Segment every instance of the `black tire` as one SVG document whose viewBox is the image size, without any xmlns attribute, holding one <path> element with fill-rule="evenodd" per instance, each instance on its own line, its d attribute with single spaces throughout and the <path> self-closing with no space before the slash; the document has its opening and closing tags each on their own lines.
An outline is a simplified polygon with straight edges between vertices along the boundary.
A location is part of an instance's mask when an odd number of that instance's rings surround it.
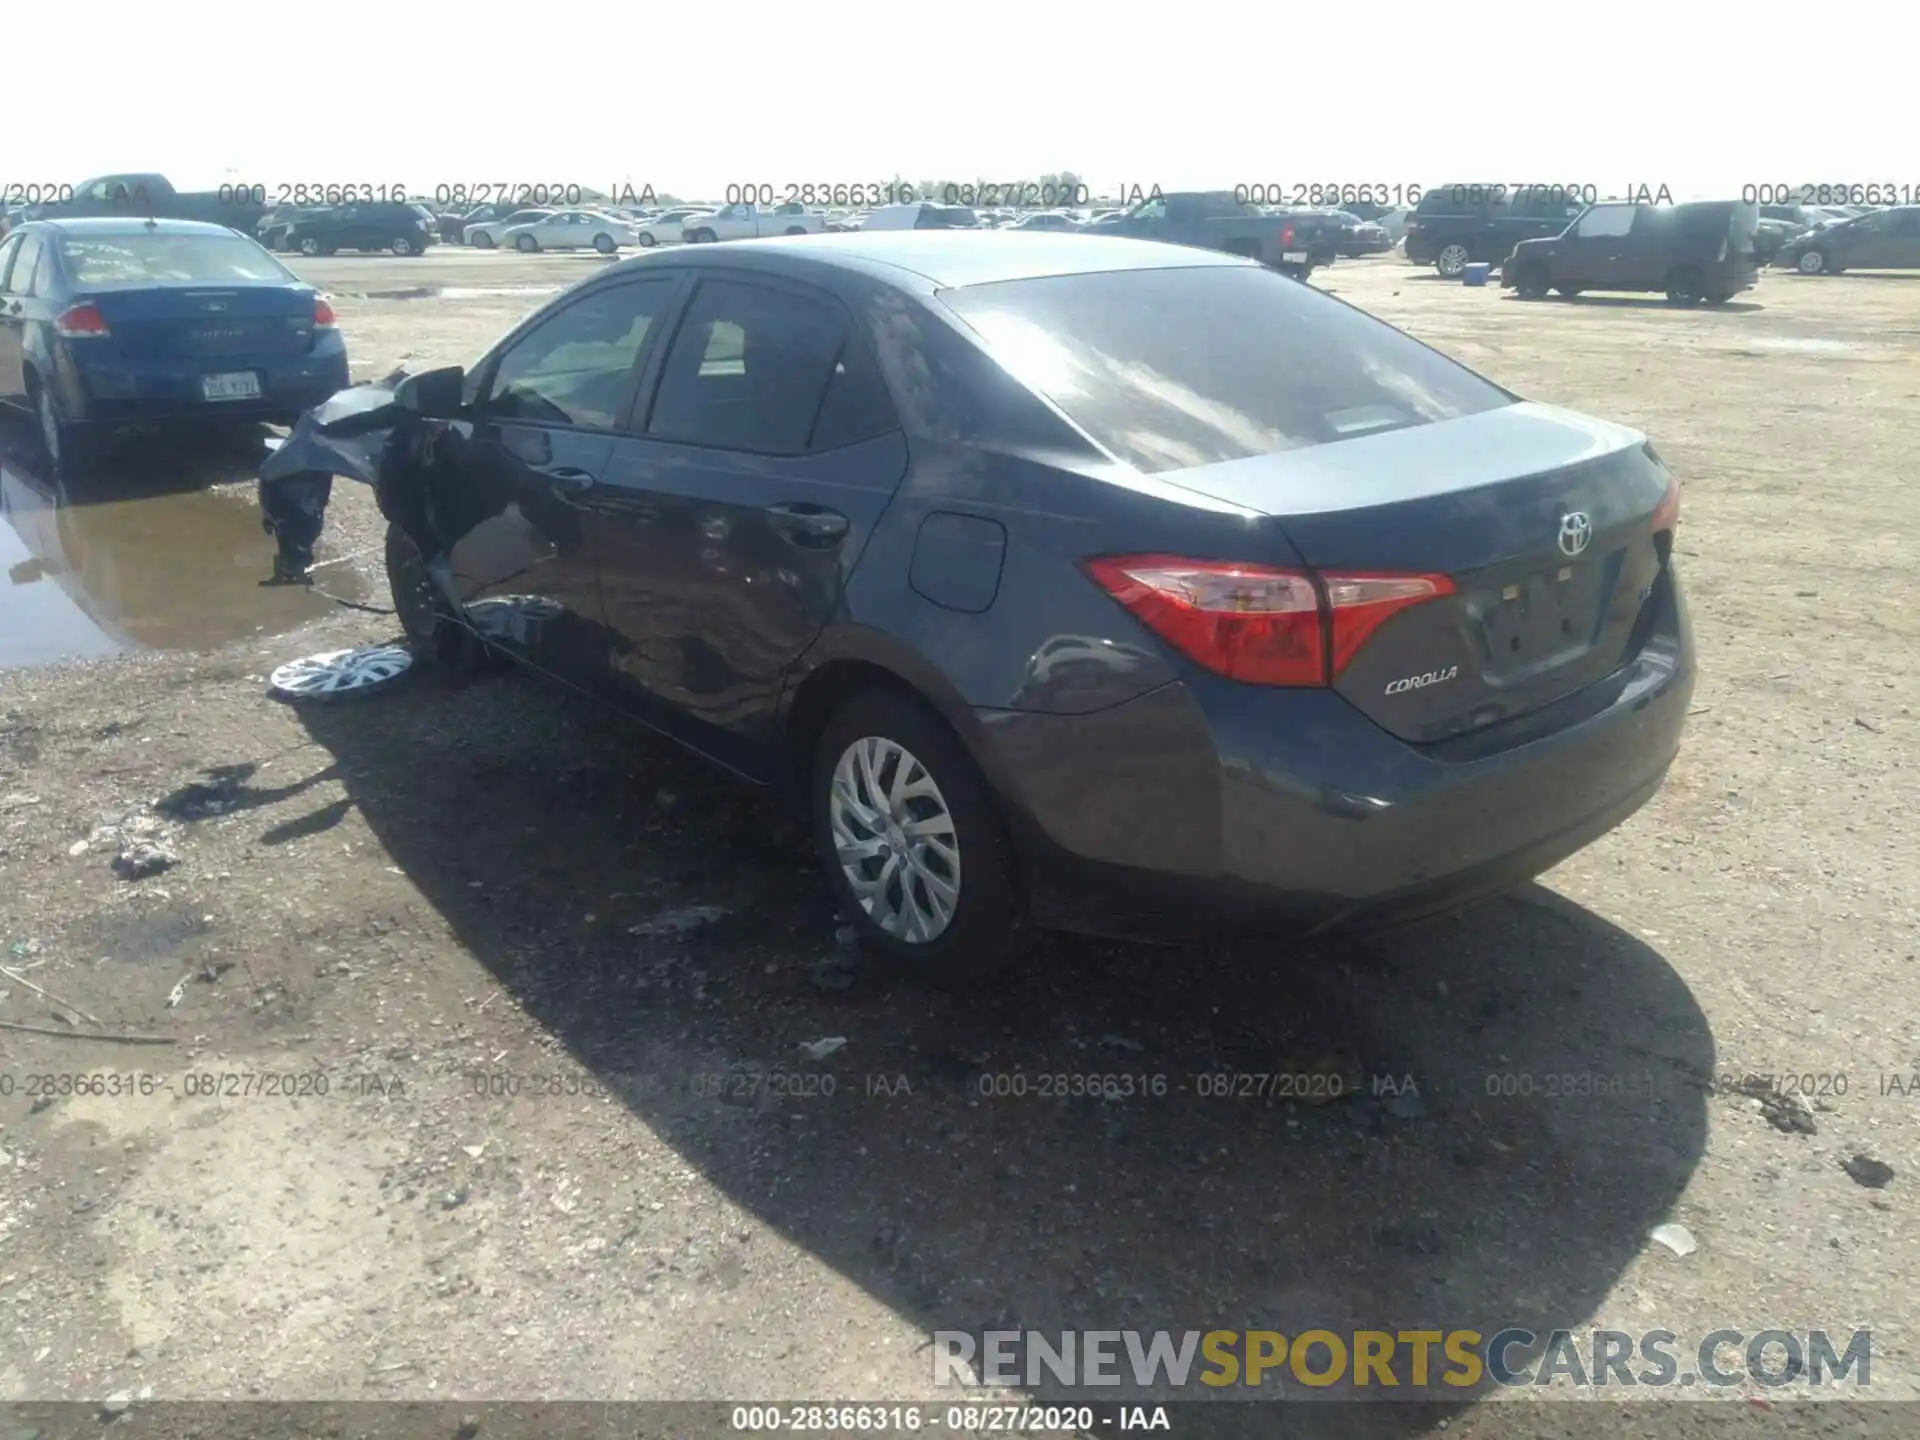
<svg viewBox="0 0 1920 1440">
<path fill-rule="evenodd" d="M 1666 296 L 1671 305 L 1689 307 L 1699 304 L 1706 294 L 1706 281 L 1704 275 L 1696 266 L 1680 266 L 1670 272 L 1666 278 Z"/>
<path fill-rule="evenodd" d="M 1544 299 L 1552 288 L 1550 271 L 1542 264 L 1536 261 L 1524 263 L 1515 276 L 1515 290 L 1519 298 L 1530 301 Z"/>
<path fill-rule="evenodd" d="M 1582 292 L 1581 287 L 1575 286 L 1557 286 L 1554 291 L 1564 299 L 1576 299 Z"/>
<path fill-rule="evenodd" d="M 506 660 L 448 612 L 445 602 L 428 575 L 418 546 L 400 525 L 389 522 L 385 540 L 385 564 L 396 617 L 416 659 L 474 671 L 501 668 Z"/>
<path fill-rule="evenodd" d="M 495 248 L 497 243 L 491 234 L 483 231 L 476 234 L 469 243 L 475 248 L 489 249 Z"/>
<path fill-rule="evenodd" d="M 93 453 L 95 436 L 84 427 L 63 417 L 52 393 L 47 390 L 34 372 L 28 370 L 25 381 L 28 401 L 34 410 L 37 436 L 42 456 L 56 472 L 77 470 L 85 465 Z"/>
<path fill-rule="evenodd" d="M 1840 268 L 1833 263 L 1831 256 L 1824 247 L 1815 246 L 1802 253 L 1795 262 L 1795 267 L 1799 273 L 1806 275 L 1831 275 L 1838 274 Z"/>
<path fill-rule="evenodd" d="M 783 233 L 787 236 L 800 236 L 808 233 L 804 227 L 795 226 L 787 228 Z"/>
<path fill-rule="evenodd" d="M 320 242 L 316 237 L 309 236 L 299 239 L 296 248 L 300 254 L 310 257 L 316 257 L 322 254 L 323 248 Z"/>
<path fill-rule="evenodd" d="M 716 233 L 710 229 L 700 227 L 685 237 L 693 243 L 716 243 L 718 238 Z"/>
<path fill-rule="evenodd" d="M 1470 248 L 1458 242 L 1452 242 L 1442 247 L 1435 260 L 1436 271 L 1443 277 L 1449 279 L 1459 279 L 1468 264 L 1474 262 Z"/>
<path fill-rule="evenodd" d="M 649 231 L 641 231 L 637 237 L 637 243 L 642 248 L 649 249 L 654 247 L 658 242 L 656 237 Z"/>
<path fill-rule="evenodd" d="M 946 724 L 923 704 L 899 692 L 877 687 L 849 696 L 827 722 L 815 746 L 807 799 L 816 847 L 836 899 L 864 944 L 907 974 L 947 988 L 968 988 L 1007 969 L 1033 939 L 1017 879 L 1012 846 L 990 791 L 968 753 Z M 890 741 L 918 760 L 936 786 L 952 822 L 959 877 L 958 898 L 949 922 L 932 940 L 915 942 L 888 933 L 861 905 L 838 857 L 830 803 L 836 766 L 854 743 L 870 736 Z"/>
<path fill-rule="evenodd" d="M 534 236 L 527 234 L 516 238 L 516 249 L 522 253 L 537 253 L 540 249 L 540 244 Z"/>
<path fill-rule="evenodd" d="M 609 234 L 602 232 L 595 235 L 593 242 L 593 248 L 602 255 L 615 253 L 618 247 L 617 241 Z"/>
<path fill-rule="evenodd" d="M 390 248 L 391 252 L 397 256 L 409 256 L 418 253 L 418 248 L 411 238 L 404 236 L 397 236 L 391 241 Z"/>
</svg>

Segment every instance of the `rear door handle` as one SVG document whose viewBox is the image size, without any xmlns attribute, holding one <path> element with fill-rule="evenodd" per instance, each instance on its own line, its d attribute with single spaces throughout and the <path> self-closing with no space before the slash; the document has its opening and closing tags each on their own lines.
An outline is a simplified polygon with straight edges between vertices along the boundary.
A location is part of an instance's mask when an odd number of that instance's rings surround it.
<svg viewBox="0 0 1920 1440">
<path fill-rule="evenodd" d="M 851 524 L 846 516 L 829 508 L 805 503 L 771 505 L 766 512 L 773 527 L 788 539 L 798 544 L 820 546 L 837 541 L 847 534 Z"/>
<path fill-rule="evenodd" d="M 563 490 L 576 493 L 591 489 L 596 483 L 594 475 L 588 471 L 575 466 L 562 466 L 550 467 L 541 472 L 560 486 Z"/>
</svg>

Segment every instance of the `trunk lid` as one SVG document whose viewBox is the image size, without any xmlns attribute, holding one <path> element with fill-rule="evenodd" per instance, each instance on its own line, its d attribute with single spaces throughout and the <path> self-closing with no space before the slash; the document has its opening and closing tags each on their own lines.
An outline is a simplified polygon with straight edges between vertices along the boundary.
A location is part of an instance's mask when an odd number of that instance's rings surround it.
<svg viewBox="0 0 1920 1440">
<path fill-rule="evenodd" d="M 1638 654 L 1671 542 L 1650 524 L 1672 477 L 1636 431 L 1552 407 L 1524 402 L 1465 418 L 1170 474 L 1164 479 L 1270 516 L 1277 556 L 1289 545 L 1312 569 L 1329 575 L 1381 572 L 1447 575 L 1455 592 L 1410 607 L 1388 618 L 1335 678 L 1334 688 L 1388 732 L 1414 743 L 1436 742 L 1528 713 L 1608 676 Z"/>
<path fill-rule="evenodd" d="M 313 343 L 315 294 L 309 287 L 284 285 L 168 286 L 98 290 L 89 297 L 108 324 L 114 349 L 127 358 L 209 360 L 290 357 L 308 353 Z"/>
</svg>

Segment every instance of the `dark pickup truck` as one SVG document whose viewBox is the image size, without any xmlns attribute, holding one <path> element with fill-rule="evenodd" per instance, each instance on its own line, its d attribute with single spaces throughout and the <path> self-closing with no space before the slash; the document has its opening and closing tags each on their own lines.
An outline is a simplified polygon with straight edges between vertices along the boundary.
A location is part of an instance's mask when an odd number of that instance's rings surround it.
<svg viewBox="0 0 1920 1440">
<path fill-rule="evenodd" d="M 60 219 L 93 216 L 122 216 L 193 220 L 224 225 L 251 237 L 267 207 L 255 198 L 260 187 L 233 186 L 214 191 L 181 192 L 165 176 L 155 173 L 124 173 L 95 177 L 73 187 L 72 198 L 26 206 L 22 220 Z"/>
<path fill-rule="evenodd" d="M 1323 212 L 1307 212 L 1270 215 L 1224 191 L 1157 193 L 1128 210 L 1124 216 L 1099 226 L 1096 234 L 1125 236 L 1194 246 L 1247 256 L 1302 280 L 1316 267 L 1330 263 L 1337 252 L 1337 225 Z"/>
</svg>

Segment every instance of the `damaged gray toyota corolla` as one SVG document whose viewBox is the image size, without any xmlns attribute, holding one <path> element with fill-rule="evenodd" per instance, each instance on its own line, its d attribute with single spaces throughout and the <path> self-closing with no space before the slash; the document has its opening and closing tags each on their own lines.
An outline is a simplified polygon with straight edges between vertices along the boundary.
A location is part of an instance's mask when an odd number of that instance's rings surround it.
<svg viewBox="0 0 1920 1440">
<path fill-rule="evenodd" d="M 343 393 L 303 422 L 264 472 L 283 488 L 329 472 L 372 483 L 390 525 L 388 555 L 401 621 L 417 647 L 499 651 L 587 692 L 756 782 L 787 784 L 804 806 L 837 898 L 867 942 L 922 974 L 962 982 L 999 969 L 1036 925 L 1176 938 L 1227 916 L 1278 917 L 1305 932 L 1389 924 L 1449 910 L 1532 877 L 1618 824 L 1657 790 L 1678 745 L 1693 681 L 1692 646 L 1673 556 L 1678 484 L 1636 431 L 1519 398 L 1345 303 L 1235 257 L 1114 238 L 900 231 L 694 247 L 610 266 L 532 315 L 477 364 Z"/>
</svg>

